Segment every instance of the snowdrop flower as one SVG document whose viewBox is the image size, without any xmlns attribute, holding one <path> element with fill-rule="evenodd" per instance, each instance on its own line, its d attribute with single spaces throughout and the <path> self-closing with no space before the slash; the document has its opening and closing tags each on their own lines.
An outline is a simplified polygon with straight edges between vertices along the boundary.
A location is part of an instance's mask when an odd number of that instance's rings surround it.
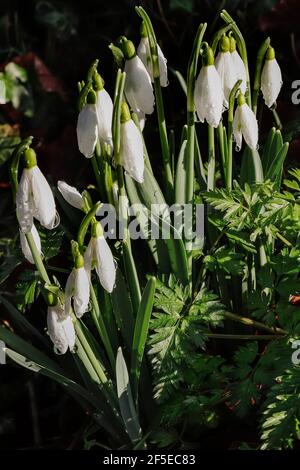
<svg viewBox="0 0 300 470">
<path fill-rule="evenodd" d="M 26 234 L 19 230 L 20 234 L 20 237 L 21 249 L 24 256 L 29 263 L 33 264 L 35 263 L 29 246 L 26 238 Z M 39 234 L 34 224 L 33 224 L 30 231 L 32 235 L 39 255 L 42 255 L 41 248 L 41 242 Z"/>
<path fill-rule="evenodd" d="M 151 77 L 151 81 L 154 82 L 153 71 L 150 48 L 149 42 L 146 29 L 144 22 L 143 21 L 141 29 L 141 38 L 140 43 L 137 50 L 137 54 L 143 63 L 148 72 L 149 76 Z M 168 80 L 167 61 L 163 54 L 163 53 L 158 43 L 157 48 L 159 64 L 160 84 L 163 88 L 164 87 L 168 86 Z"/>
<path fill-rule="evenodd" d="M 257 149 L 258 141 L 258 125 L 257 120 L 255 115 L 251 109 L 246 102 L 244 95 L 240 93 L 237 99 L 238 104 L 237 108 L 235 112 L 233 123 L 233 131 L 234 137 L 236 142 L 237 150 L 240 150 L 242 143 L 242 137 L 248 146 L 253 150 Z"/>
<path fill-rule="evenodd" d="M 142 112 L 146 114 L 152 114 L 154 110 L 154 97 L 151 79 L 144 64 L 136 53 L 134 45 L 131 41 L 126 40 L 123 45 L 124 54 L 126 59 L 125 66 L 126 78 L 124 91 L 129 104 L 134 112 Z"/>
<path fill-rule="evenodd" d="M 70 314 L 73 298 L 73 308 L 77 317 L 80 318 L 83 314 L 89 310 L 89 302 L 90 292 L 89 279 L 86 271 L 84 267 L 84 259 L 82 255 L 78 255 L 75 262 L 75 266 L 69 276 L 66 284 L 65 293 L 65 311 L 67 315 Z"/>
<path fill-rule="evenodd" d="M 58 189 L 65 200 L 72 206 L 78 209 L 83 210 L 84 205 L 84 201 L 82 196 L 78 190 L 76 188 L 69 185 L 65 182 L 60 180 L 57 184 Z"/>
<path fill-rule="evenodd" d="M 230 36 L 230 48 L 231 56 L 233 64 L 236 77 L 236 81 L 241 80 L 242 80 L 240 87 L 242 93 L 245 94 L 247 89 L 247 78 L 246 69 L 243 61 L 236 49 L 236 41 L 234 37 Z"/>
<path fill-rule="evenodd" d="M 79 150 L 86 158 L 90 158 L 93 156 L 98 137 L 98 125 L 97 108 L 96 106 L 97 98 L 96 94 L 93 90 L 88 93 L 86 105 L 82 109 L 79 114 L 77 124 L 77 138 Z"/>
<path fill-rule="evenodd" d="M 111 293 L 115 285 L 116 269 L 112 253 L 108 244 L 103 235 L 103 231 L 100 223 L 98 222 L 93 225 L 92 232 L 92 236 L 84 256 L 85 268 L 90 278 L 92 268 L 95 268 L 101 285 L 107 292 Z"/>
<path fill-rule="evenodd" d="M 142 183 L 144 179 L 144 153 L 142 137 L 140 132 L 131 118 L 129 109 L 127 104 L 123 101 L 122 105 L 120 139 L 120 163 L 132 178 L 139 183 Z"/>
<path fill-rule="evenodd" d="M 223 109 L 224 96 L 221 79 L 214 65 L 214 57 L 212 49 L 207 44 L 206 50 L 203 56 L 203 65 L 195 84 L 195 105 L 198 117 L 201 122 L 207 121 L 212 127 L 218 127 L 221 120 Z"/>
<path fill-rule="evenodd" d="M 19 183 L 16 199 L 17 216 L 21 231 L 26 233 L 30 231 L 33 225 L 33 218 L 37 219 L 44 228 L 53 229 L 59 224 L 59 217 L 57 214 L 55 204 L 54 197 L 49 184 L 37 165 L 36 155 L 33 149 L 29 148 L 24 153 L 25 163 L 25 167 Z"/>
<path fill-rule="evenodd" d="M 104 84 L 101 76 L 97 73 L 94 79 L 94 85 L 96 92 L 96 106 L 98 130 L 98 135 L 101 146 L 106 143 L 110 146 L 111 150 L 113 149 L 112 132 L 113 103 L 111 98 L 107 91 L 104 88 Z"/>
<path fill-rule="evenodd" d="M 230 51 L 230 39 L 225 35 L 223 35 L 220 44 L 220 51 L 216 57 L 215 66 L 221 80 L 225 101 L 224 105 L 228 106 L 229 97 L 232 89 L 237 81 L 237 78 L 232 58 Z"/>
<path fill-rule="evenodd" d="M 65 314 L 63 305 L 57 302 L 57 305 L 52 306 L 48 306 L 47 317 L 47 321 L 48 333 L 54 345 L 54 352 L 57 354 L 65 354 L 69 348 L 71 352 L 74 350 L 75 344 L 75 331 L 72 319 L 70 316 Z"/>
<path fill-rule="evenodd" d="M 266 105 L 270 108 L 276 101 L 282 86 L 282 76 L 280 68 L 277 61 L 275 57 L 275 52 L 273 47 L 269 46 L 266 55 L 266 60 L 262 71 L 261 78 L 261 88 L 263 95 L 264 100 Z"/>
</svg>

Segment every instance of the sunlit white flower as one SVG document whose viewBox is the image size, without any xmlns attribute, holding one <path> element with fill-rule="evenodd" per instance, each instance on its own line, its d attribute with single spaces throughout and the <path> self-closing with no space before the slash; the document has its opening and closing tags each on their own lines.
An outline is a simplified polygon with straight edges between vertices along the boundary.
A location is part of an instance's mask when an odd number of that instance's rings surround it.
<svg viewBox="0 0 300 470">
<path fill-rule="evenodd" d="M 73 308 L 76 315 L 79 318 L 86 312 L 89 310 L 89 302 L 90 292 L 89 279 L 86 270 L 82 261 L 82 266 L 78 267 L 74 267 L 68 278 L 66 285 L 65 292 L 65 310 L 66 314 L 70 314 L 73 298 Z"/>
<path fill-rule="evenodd" d="M 240 150 L 242 143 L 242 137 L 248 146 L 253 150 L 257 149 L 258 141 L 258 125 L 257 120 L 255 115 L 251 109 L 245 101 L 244 95 L 239 94 L 238 99 L 238 105 L 235 112 L 233 123 L 233 131 L 235 142 L 236 142 L 237 150 Z"/>
<path fill-rule="evenodd" d="M 98 222 L 97 227 L 100 229 L 98 235 L 96 232 L 94 237 L 92 236 L 89 243 L 84 256 L 85 268 L 90 277 L 91 269 L 95 268 L 101 285 L 107 292 L 111 293 L 113 289 L 115 284 L 116 270 L 115 264 L 112 253 L 109 246 L 102 233 L 101 225 Z"/>
<path fill-rule="evenodd" d="M 59 218 L 56 211 L 54 197 L 48 182 L 36 164 L 36 159 L 34 151 L 32 149 L 28 149 L 25 153 L 33 155 L 34 154 L 35 163 L 34 165 L 24 169 L 20 180 L 16 197 L 17 218 L 22 232 L 28 232 L 31 230 L 33 223 L 33 218 L 37 219 L 45 228 L 52 229 L 57 226 L 59 222 Z"/>
<path fill-rule="evenodd" d="M 89 91 L 87 98 L 87 103 L 83 107 L 80 112 L 78 116 L 77 127 L 77 136 L 78 146 L 79 150 L 85 157 L 90 158 L 93 156 L 98 137 L 98 123 L 97 108 L 96 104 L 97 100 L 96 93 L 93 91 Z"/>
<path fill-rule="evenodd" d="M 33 264 L 35 263 L 29 246 L 26 238 L 26 234 L 20 230 L 19 229 L 20 234 L 20 238 L 21 248 L 23 254 L 27 261 Z M 41 255 L 41 242 L 39 234 L 34 224 L 33 224 L 31 229 L 31 233 L 33 237 L 37 251 L 38 251 L 39 255 Z"/>
<path fill-rule="evenodd" d="M 131 118 L 127 105 L 123 102 L 123 110 L 127 107 L 128 113 L 121 123 L 120 138 L 120 162 L 130 176 L 139 183 L 142 183 L 144 179 L 144 153 L 142 135 Z"/>
<path fill-rule="evenodd" d="M 72 319 L 70 316 L 65 314 L 63 305 L 59 303 L 57 305 L 48 307 L 47 316 L 47 321 L 48 333 L 54 345 L 54 352 L 57 354 L 65 354 L 69 348 L 71 352 L 74 350 L 75 342 L 75 331 Z"/>
<path fill-rule="evenodd" d="M 96 106 L 98 123 L 98 133 L 100 144 L 107 143 L 113 149 L 112 134 L 112 123 L 113 107 L 113 103 L 110 96 L 106 90 L 103 88 L 96 92 L 97 98 Z"/>
<path fill-rule="evenodd" d="M 136 113 L 138 117 L 140 130 L 143 131 L 145 126 L 146 121 L 146 117 L 145 113 L 144 113 L 140 111 Z"/>
<path fill-rule="evenodd" d="M 152 82 L 154 81 L 153 76 L 153 71 L 151 59 L 151 55 L 148 37 L 142 37 L 139 45 L 137 50 L 137 54 L 142 61 L 148 72 L 151 78 Z M 157 48 L 159 64 L 160 79 L 160 83 L 162 87 L 166 87 L 168 84 L 167 60 L 164 55 L 159 45 L 157 43 Z"/>
<path fill-rule="evenodd" d="M 74 187 L 69 185 L 66 182 L 62 181 L 58 181 L 57 186 L 64 199 L 72 206 L 78 209 L 83 209 L 84 203 L 83 198 L 79 191 Z"/>
<path fill-rule="evenodd" d="M 224 95 L 220 77 L 214 65 L 204 65 L 201 69 L 195 85 L 195 105 L 198 117 L 201 122 L 207 121 L 212 127 L 218 127 L 221 120 L 223 109 Z"/>
<path fill-rule="evenodd" d="M 236 41 L 232 35 L 230 38 L 230 48 L 231 56 L 235 72 L 236 77 L 236 81 L 238 80 L 242 80 L 242 82 L 240 86 L 240 90 L 241 90 L 243 94 L 245 94 L 247 89 L 247 75 L 245 65 L 236 48 Z"/>
<path fill-rule="evenodd" d="M 283 83 L 282 78 L 281 70 L 277 61 L 275 57 L 275 53 L 273 48 L 269 46 L 266 56 L 266 60 L 262 71 L 261 78 L 261 88 L 263 95 L 264 100 L 266 105 L 270 108 L 276 101 L 280 91 Z"/>
<path fill-rule="evenodd" d="M 152 114 L 154 110 L 154 98 L 153 89 L 150 76 L 145 66 L 135 51 L 134 45 L 130 40 L 125 42 L 124 49 L 126 60 L 124 70 L 126 73 L 125 89 L 124 89 L 126 98 L 131 107 L 134 112 L 142 112 L 146 114 Z"/>
<path fill-rule="evenodd" d="M 220 51 L 216 57 L 215 66 L 221 80 L 223 91 L 225 99 L 225 105 L 227 106 L 228 104 L 230 93 L 232 89 L 237 81 L 237 78 L 231 54 L 229 51 L 224 52 Z"/>
</svg>

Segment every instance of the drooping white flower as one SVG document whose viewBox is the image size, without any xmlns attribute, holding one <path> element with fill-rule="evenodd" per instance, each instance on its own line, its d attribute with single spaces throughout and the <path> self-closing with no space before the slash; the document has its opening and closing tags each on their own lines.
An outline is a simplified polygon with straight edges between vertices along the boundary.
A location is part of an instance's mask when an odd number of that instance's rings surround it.
<svg viewBox="0 0 300 470">
<path fill-rule="evenodd" d="M 263 95 L 264 100 L 266 105 L 270 108 L 276 101 L 280 91 L 283 83 L 282 78 L 281 70 L 277 61 L 275 57 L 275 51 L 270 45 L 266 54 L 266 60 L 262 71 L 261 78 L 261 88 Z"/>
<path fill-rule="evenodd" d="M 65 182 L 60 180 L 57 184 L 58 189 L 62 195 L 65 200 L 72 206 L 78 209 L 82 210 L 84 205 L 84 201 L 82 196 L 78 190 L 74 187 L 69 185 Z"/>
<path fill-rule="evenodd" d="M 89 279 L 86 271 L 84 267 L 84 261 L 82 256 L 78 256 L 79 260 L 77 264 L 77 267 L 75 266 L 69 276 L 66 284 L 65 293 L 65 310 L 66 314 L 70 314 L 73 298 L 73 308 L 76 315 L 79 318 L 86 312 L 89 310 L 89 304 L 90 290 Z"/>
<path fill-rule="evenodd" d="M 214 65 L 210 64 L 211 65 L 203 65 L 195 84 L 195 105 L 198 117 L 201 122 L 207 121 L 212 127 L 218 127 L 222 117 L 224 99 L 224 95 L 220 77 Z"/>
<path fill-rule="evenodd" d="M 138 117 L 140 130 L 143 131 L 145 126 L 146 121 L 146 117 L 145 113 L 144 113 L 140 111 L 136 113 Z"/>
<path fill-rule="evenodd" d="M 111 293 L 115 285 L 116 269 L 112 253 L 106 239 L 104 238 L 102 229 L 100 223 L 97 223 L 93 228 L 93 234 L 84 255 L 85 268 L 90 277 L 91 269 L 95 268 L 101 285 L 107 292 Z"/>
<path fill-rule="evenodd" d="M 98 133 L 99 139 L 101 144 L 107 143 L 113 150 L 112 131 L 112 123 L 113 107 L 113 103 L 111 98 L 107 91 L 103 88 L 96 92 L 97 97 L 96 108 L 97 112 L 98 128 Z"/>
<path fill-rule="evenodd" d="M 26 234 L 20 230 L 19 231 L 20 235 L 20 239 L 21 249 L 23 254 L 27 261 L 33 264 L 35 263 L 29 246 L 26 238 Z M 33 224 L 31 229 L 31 233 L 33 237 L 38 253 L 41 255 L 41 242 L 39 234 L 34 224 Z"/>
<path fill-rule="evenodd" d="M 124 70 L 126 73 L 125 89 L 124 89 L 126 98 L 131 107 L 134 112 L 142 112 L 146 114 L 152 114 L 154 110 L 154 97 L 151 79 L 147 70 L 140 58 L 136 54 L 134 46 L 131 41 L 126 41 L 124 48 L 126 60 Z"/>
<path fill-rule="evenodd" d="M 242 143 L 242 137 L 248 146 L 253 150 L 257 149 L 258 141 L 258 125 L 256 117 L 254 113 L 248 105 L 245 100 L 244 95 L 240 93 L 238 97 L 238 105 L 235 112 L 233 123 L 233 131 L 235 142 L 236 142 L 237 150 L 240 150 Z"/>
<path fill-rule="evenodd" d="M 47 321 L 48 333 L 54 345 L 54 352 L 57 354 L 65 354 L 69 348 L 71 352 L 74 350 L 76 336 L 75 335 L 75 331 L 73 323 L 71 316 L 65 314 L 64 306 L 59 303 L 54 306 L 49 306 L 47 312 Z"/>
<path fill-rule="evenodd" d="M 145 37 L 141 37 L 141 40 L 137 50 L 137 54 L 143 63 L 149 74 L 152 82 L 154 82 L 150 48 L 149 43 L 148 36 Z M 160 82 L 160 86 L 164 87 L 168 86 L 168 80 L 167 61 L 159 45 L 157 43 L 157 48 L 159 64 Z"/>
<path fill-rule="evenodd" d="M 76 129 L 77 133 L 77 138 L 79 151 L 87 158 L 91 158 L 93 156 L 98 137 L 98 122 L 96 102 L 98 100 L 94 91 L 89 91 L 87 98 L 87 103 L 83 107 L 80 112 L 78 116 L 77 127 Z"/>
<path fill-rule="evenodd" d="M 120 136 L 120 162 L 129 175 L 138 183 L 142 183 L 144 179 L 144 152 L 142 136 L 139 130 L 131 118 L 127 103 L 122 103 L 122 108 Z"/>
<path fill-rule="evenodd" d="M 20 228 L 22 232 L 28 232 L 31 230 L 33 223 L 33 218 L 37 219 L 44 228 L 53 229 L 59 224 L 59 217 L 56 211 L 54 197 L 48 182 L 36 164 L 36 157 L 35 152 L 31 149 L 27 149 L 24 154 L 26 163 L 27 162 L 20 180 L 16 197 L 17 218 L 18 218 Z"/>
<path fill-rule="evenodd" d="M 240 86 L 240 90 L 241 90 L 243 94 L 245 94 L 247 89 L 247 75 L 245 65 L 237 50 L 236 49 L 236 42 L 235 40 L 231 35 L 230 40 L 230 48 L 231 56 L 236 76 L 236 81 L 238 80 L 242 80 L 242 82 Z"/>
</svg>

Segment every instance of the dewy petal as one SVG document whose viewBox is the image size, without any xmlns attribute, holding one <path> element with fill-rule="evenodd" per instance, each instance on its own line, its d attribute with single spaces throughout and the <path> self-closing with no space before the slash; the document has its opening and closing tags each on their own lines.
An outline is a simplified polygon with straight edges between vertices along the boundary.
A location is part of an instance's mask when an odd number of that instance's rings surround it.
<svg viewBox="0 0 300 470">
<path fill-rule="evenodd" d="M 54 352 L 57 354 L 64 354 L 67 352 L 68 348 L 72 351 L 74 348 L 76 339 L 74 326 L 72 320 L 72 319 L 69 315 L 65 315 L 63 307 L 59 303 L 55 306 L 49 306 L 47 313 L 47 319 L 48 333 L 54 345 Z"/>
<path fill-rule="evenodd" d="M 59 224 L 59 219 L 57 215 L 56 210 L 55 202 L 53 194 L 49 184 L 44 176 L 38 167 L 36 165 L 28 171 L 32 172 L 31 188 L 32 190 L 34 217 L 46 228 L 51 229 L 55 228 Z"/>
<path fill-rule="evenodd" d="M 257 120 L 255 115 L 246 102 L 240 107 L 240 116 L 241 128 L 244 140 L 251 149 L 254 150 L 257 148 L 258 142 L 258 125 Z"/>
<path fill-rule="evenodd" d="M 247 78 L 246 69 L 244 63 L 237 50 L 236 50 L 231 53 L 232 60 L 234 65 L 237 80 L 242 80 L 242 85 L 241 83 L 240 88 L 243 94 L 245 94 L 247 89 Z"/>
<path fill-rule="evenodd" d="M 85 157 L 90 158 L 93 156 L 94 150 L 97 142 L 98 134 L 98 127 L 97 129 L 98 122 L 97 118 L 96 105 L 92 104 L 86 104 L 82 109 L 79 114 L 77 124 L 77 136 L 78 146 L 80 151 Z"/>
<path fill-rule="evenodd" d="M 98 128 L 99 138 L 101 143 L 107 143 L 113 150 L 112 133 L 112 125 L 113 105 L 111 97 L 105 89 L 103 89 L 97 92 L 97 104 L 96 104 L 98 123 Z"/>
<path fill-rule="evenodd" d="M 26 234 L 20 230 L 20 240 L 22 252 L 24 256 L 27 260 L 29 262 L 34 265 L 34 259 L 33 259 L 31 251 L 26 238 Z M 31 230 L 32 235 L 38 252 L 41 256 L 41 242 L 39 234 L 34 224 L 33 223 Z"/>
<path fill-rule="evenodd" d="M 276 101 L 282 86 L 282 76 L 280 68 L 275 58 L 271 60 L 266 60 L 262 71 L 261 80 L 261 88 L 265 102 L 268 107 L 271 107 Z"/>
<path fill-rule="evenodd" d="M 66 182 L 62 181 L 58 181 L 57 186 L 64 199 L 72 206 L 78 209 L 82 209 L 84 204 L 83 198 L 82 196 L 76 188 L 67 184 Z"/>
<path fill-rule="evenodd" d="M 142 183 L 144 179 L 144 154 L 143 143 L 140 131 L 139 130 L 134 123 L 132 119 L 126 122 L 121 124 L 120 155 L 120 159 L 121 163 L 130 176 L 134 179 L 139 183 Z"/>
<path fill-rule="evenodd" d="M 71 313 L 71 301 L 74 291 L 75 270 L 75 269 L 76 268 L 74 268 L 69 275 L 67 281 L 65 289 L 65 297 L 64 310 L 66 315 L 70 315 Z"/>
<path fill-rule="evenodd" d="M 228 104 L 230 93 L 237 80 L 235 69 L 230 52 L 219 52 L 216 58 L 215 62 L 215 66 L 218 73 L 220 77 L 221 81 L 226 102 L 225 103 L 226 107 Z"/>
<path fill-rule="evenodd" d="M 90 241 L 84 254 L 84 266 L 89 279 L 90 281 L 91 276 L 91 272 L 93 263 L 94 255 L 94 249 L 93 236 L 90 240 Z"/>
<path fill-rule="evenodd" d="M 217 71 L 214 65 L 204 66 L 201 69 L 195 85 L 195 104 L 198 117 L 201 122 L 207 121 L 212 127 L 218 127 L 222 117 L 224 96 L 221 80 Z"/>
<path fill-rule="evenodd" d="M 74 310 L 77 317 L 80 318 L 83 314 L 89 310 L 89 305 L 90 289 L 89 280 L 88 276 L 84 267 L 82 267 L 74 270 L 74 281 L 73 302 Z"/>
<path fill-rule="evenodd" d="M 136 113 L 138 117 L 139 122 L 140 130 L 143 131 L 145 126 L 146 120 L 146 116 L 144 112 L 140 111 Z"/>
<path fill-rule="evenodd" d="M 153 82 L 153 73 L 151 60 L 151 56 L 148 38 L 144 37 L 141 40 L 137 50 L 137 54 L 142 61 L 144 65 L 147 70 L 152 82 Z M 162 87 L 166 87 L 168 84 L 167 60 L 164 55 L 159 45 L 157 44 L 159 64 L 160 78 L 160 83 Z"/>
<path fill-rule="evenodd" d="M 154 97 L 151 79 L 141 59 L 136 55 L 131 59 L 126 61 L 125 66 L 126 77 L 125 86 L 125 95 L 131 107 L 134 112 L 142 111 L 146 114 L 152 114 L 154 110 Z"/>
<path fill-rule="evenodd" d="M 31 186 L 32 174 L 31 170 L 27 169 L 24 169 L 19 183 L 17 192 L 16 197 L 16 205 L 17 217 L 19 222 L 20 228 L 22 232 L 28 232 L 31 230 L 33 223 L 33 202 Z"/>
<path fill-rule="evenodd" d="M 241 121 L 240 112 L 241 114 L 240 106 L 237 106 L 234 117 L 233 124 L 233 134 L 236 145 L 236 149 L 238 152 L 241 148 L 242 144 L 242 138 Z"/>
<path fill-rule="evenodd" d="M 96 257 L 96 269 L 100 282 L 102 286 L 107 292 L 111 293 L 115 285 L 116 269 L 112 253 L 108 244 L 103 236 L 101 236 L 94 239 L 95 241 L 95 249 L 94 253 Z"/>
</svg>

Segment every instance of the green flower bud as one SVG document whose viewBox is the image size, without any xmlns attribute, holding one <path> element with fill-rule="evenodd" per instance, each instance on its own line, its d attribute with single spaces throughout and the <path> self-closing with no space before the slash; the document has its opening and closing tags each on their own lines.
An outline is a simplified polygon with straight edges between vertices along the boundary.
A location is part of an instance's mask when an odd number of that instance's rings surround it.
<svg viewBox="0 0 300 470">
<path fill-rule="evenodd" d="M 245 96 L 241 93 L 240 92 L 237 98 L 238 107 L 239 106 L 241 106 L 246 103 L 246 101 Z"/>
<path fill-rule="evenodd" d="M 214 54 L 212 49 L 207 43 L 203 43 L 205 48 L 204 49 L 202 53 L 202 62 L 204 66 L 209 66 L 214 65 Z"/>
<path fill-rule="evenodd" d="M 219 47 L 221 52 L 229 52 L 230 50 L 230 41 L 229 37 L 224 34 L 221 39 L 219 45 Z"/>
<path fill-rule="evenodd" d="M 87 96 L 87 104 L 96 104 L 97 99 L 96 94 L 94 90 L 90 90 Z"/>
<path fill-rule="evenodd" d="M 96 72 L 93 78 L 93 87 L 95 91 L 99 91 L 103 89 L 104 87 L 104 81 L 101 76 L 98 72 Z"/>
<path fill-rule="evenodd" d="M 126 102 L 124 100 L 121 105 L 121 123 L 124 123 L 130 120 L 131 118 L 131 116 L 129 108 Z"/>
<path fill-rule="evenodd" d="M 92 237 L 95 238 L 101 237 L 103 234 L 103 230 L 100 222 L 97 222 L 92 225 Z"/>
<path fill-rule="evenodd" d="M 271 46 L 269 46 L 266 53 L 266 60 L 274 60 L 275 58 L 275 51 L 273 47 Z"/>
<path fill-rule="evenodd" d="M 235 38 L 231 35 L 229 36 L 230 40 L 230 51 L 231 53 L 235 51 L 236 51 L 236 42 Z"/>
<path fill-rule="evenodd" d="M 132 41 L 128 40 L 127 40 L 122 43 L 122 50 L 126 60 L 129 60 L 135 57 L 136 55 L 136 50 L 134 45 Z"/>
<path fill-rule="evenodd" d="M 75 259 L 75 268 L 78 269 L 84 267 L 84 259 L 82 255 L 80 254 L 78 254 Z"/>
<path fill-rule="evenodd" d="M 28 170 L 29 169 L 37 165 L 37 163 L 36 152 L 31 148 L 27 148 L 24 153 L 24 158 L 25 166 Z"/>
</svg>

